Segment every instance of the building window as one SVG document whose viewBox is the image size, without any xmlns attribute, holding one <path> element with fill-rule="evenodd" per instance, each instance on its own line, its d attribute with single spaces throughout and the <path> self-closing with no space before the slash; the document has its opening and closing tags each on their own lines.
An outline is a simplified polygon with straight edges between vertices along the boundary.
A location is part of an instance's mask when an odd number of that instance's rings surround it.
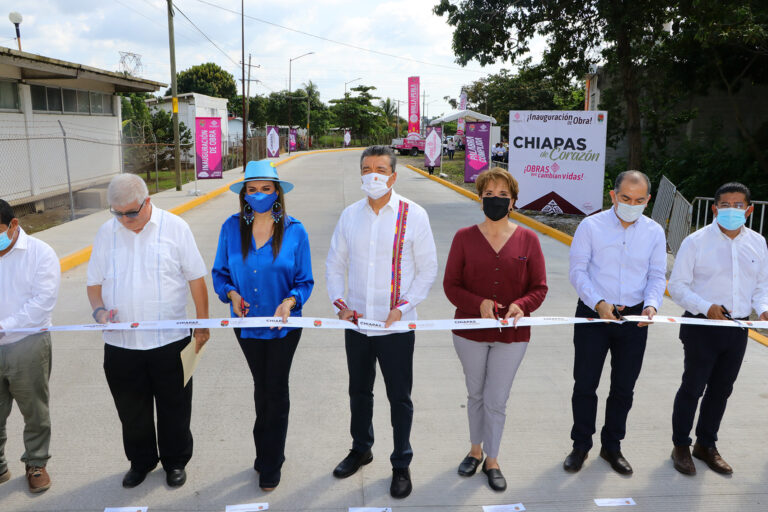
<svg viewBox="0 0 768 512">
<path fill-rule="evenodd" d="M 38 85 L 30 85 L 33 111 L 52 112 L 61 112 L 75 114 L 101 114 L 114 115 L 113 102 L 113 95 L 104 93 L 44 86 Z M 6 108 L 2 106 L 5 96 L 2 86 L 4 82 L 0 81 L 0 108 Z M 18 97 L 16 101 L 18 106 Z"/>
<path fill-rule="evenodd" d="M 78 112 L 77 105 L 77 93 L 75 90 L 67 89 L 62 89 L 63 101 L 63 112 L 74 113 Z"/>
<path fill-rule="evenodd" d="M 47 110 L 51 111 L 62 112 L 62 102 L 61 89 L 52 87 L 46 87 L 47 99 L 48 106 Z"/>
<path fill-rule="evenodd" d="M 82 91 L 78 90 L 77 92 L 76 90 L 77 96 L 78 113 L 87 114 L 91 113 L 90 112 L 89 97 L 89 93 L 86 91 Z"/>
<path fill-rule="evenodd" d="M 17 85 L 15 82 L 4 81 L 0 81 L 0 109 L 19 110 L 18 92 Z"/>
<path fill-rule="evenodd" d="M 30 88 L 31 92 L 33 110 L 46 111 L 47 107 L 46 88 L 43 86 L 32 85 Z"/>
<path fill-rule="evenodd" d="M 103 106 L 101 97 L 101 93 L 90 92 L 91 112 L 94 113 L 103 113 Z"/>
</svg>

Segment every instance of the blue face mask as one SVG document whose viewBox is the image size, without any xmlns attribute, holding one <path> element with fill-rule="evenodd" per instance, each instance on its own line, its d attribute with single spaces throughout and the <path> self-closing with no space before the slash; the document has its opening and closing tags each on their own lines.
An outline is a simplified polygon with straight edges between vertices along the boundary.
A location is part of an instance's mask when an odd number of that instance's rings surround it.
<svg viewBox="0 0 768 512">
<path fill-rule="evenodd" d="M 718 209 L 716 219 L 719 225 L 728 230 L 736 230 L 740 228 L 745 224 L 746 220 L 745 210 L 738 208 L 724 208 L 722 209 Z"/>
<path fill-rule="evenodd" d="M 266 194 L 259 192 L 252 194 L 246 194 L 245 199 L 248 204 L 255 211 L 259 213 L 264 213 L 270 210 L 277 199 L 278 196 L 276 191 L 270 194 Z"/>
<path fill-rule="evenodd" d="M 1 234 L 0 235 L 0 251 L 4 251 L 5 250 L 11 245 L 12 241 L 12 239 L 8 237 L 8 230 L 7 230 Z"/>
</svg>

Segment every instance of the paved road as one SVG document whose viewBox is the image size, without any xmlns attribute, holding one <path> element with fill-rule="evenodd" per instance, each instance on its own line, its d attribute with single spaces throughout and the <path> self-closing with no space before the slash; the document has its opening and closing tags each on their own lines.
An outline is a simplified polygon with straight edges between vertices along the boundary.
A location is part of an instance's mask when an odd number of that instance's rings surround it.
<svg viewBox="0 0 768 512">
<path fill-rule="evenodd" d="M 149 506 L 149 511 L 223 511 L 227 504 L 268 502 L 272 511 L 343 511 L 350 507 L 392 506 L 395 511 L 481 511 L 481 505 L 523 503 L 529 511 L 597 511 L 593 498 L 633 497 L 642 511 L 767 510 L 768 450 L 764 444 L 768 393 L 768 350 L 751 342 L 722 428 L 721 451 L 736 470 L 732 478 L 721 477 L 699 464 L 699 475 L 691 479 L 675 472 L 669 459 L 672 403 L 682 369 L 682 350 L 673 327 L 651 327 L 644 368 L 639 380 L 623 450 L 636 472 L 629 479 L 615 474 L 594 450 L 579 475 L 565 474 L 560 466 L 570 447 L 570 392 L 572 385 L 572 328 L 537 328 L 512 390 L 500 461 L 510 487 L 501 495 L 490 490 L 482 473 L 466 480 L 456 475 L 456 466 L 469 449 L 463 376 L 447 332 L 418 333 L 415 357 L 413 495 L 400 502 L 389 497 L 391 432 L 382 379 L 377 379 L 375 421 L 377 438 L 374 461 L 348 480 L 335 480 L 330 473 L 349 448 L 346 368 L 342 332 L 305 330 L 291 374 L 292 410 L 282 484 L 271 494 L 260 492 L 252 465 L 252 385 L 248 368 L 231 331 L 216 331 L 194 380 L 193 432 L 196 447 L 184 488 L 172 490 L 165 485 L 163 472 L 156 469 L 140 487 L 125 491 L 120 482 L 128 466 L 123 454 L 118 418 L 102 372 L 102 341 L 96 333 L 55 335 L 51 388 L 53 435 L 49 467 L 54 486 L 41 496 L 28 495 L 20 462 L 22 421 L 16 409 L 9 418 L 7 453 L 14 478 L 0 487 L 0 511 L 101 511 L 107 506 Z M 304 313 L 310 317 L 333 314 L 325 292 L 324 263 L 332 231 L 341 209 L 360 197 L 357 151 L 304 156 L 280 167 L 281 176 L 297 184 L 287 198 L 290 213 L 304 222 L 310 235 L 316 286 Z M 401 167 L 395 189 L 428 209 L 442 269 L 453 234 L 458 228 L 483 220 L 479 204 Z M 539 314 L 571 315 L 577 298 L 567 279 L 567 246 L 542 235 L 541 242 L 547 261 L 550 292 Z M 192 227 L 207 264 L 212 264 L 220 224 L 236 207 L 236 196 L 226 193 L 183 215 Z M 55 323 L 88 322 L 90 317 L 85 294 L 85 265 L 64 273 Z M 89 243 L 106 213 L 41 233 L 62 255 Z M 418 307 L 420 318 L 443 318 L 453 313 L 442 291 L 441 273 L 427 301 Z M 183 193 L 169 192 L 154 199 L 165 208 L 188 199 Z M 212 316 L 227 316 L 227 310 L 211 292 Z M 608 385 L 604 377 L 599 393 L 601 418 Z M 660 313 L 679 314 L 681 309 L 666 301 Z"/>
</svg>

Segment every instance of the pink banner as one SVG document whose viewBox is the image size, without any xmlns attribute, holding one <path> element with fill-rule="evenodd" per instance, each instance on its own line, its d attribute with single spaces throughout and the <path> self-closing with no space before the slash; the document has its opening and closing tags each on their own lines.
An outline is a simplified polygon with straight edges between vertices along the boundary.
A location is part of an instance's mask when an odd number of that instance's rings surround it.
<svg viewBox="0 0 768 512">
<path fill-rule="evenodd" d="M 469 122 L 466 127 L 467 131 L 465 137 L 465 164 L 464 168 L 465 178 L 465 183 L 474 183 L 478 175 L 489 167 L 488 162 L 488 151 L 490 139 L 490 122 Z"/>
<path fill-rule="evenodd" d="M 295 129 L 290 129 L 289 132 L 289 145 L 290 151 L 296 151 L 297 149 L 297 130 Z"/>
<path fill-rule="evenodd" d="M 426 167 L 436 167 L 441 165 L 442 145 L 442 127 L 433 127 L 427 127 L 424 151 Z"/>
<path fill-rule="evenodd" d="M 222 172 L 222 151 L 221 128 L 221 119 L 217 117 L 196 117 L 195 124 L 196 175 L 198 179 L 220 179 L 223 177 Z"/>
<path fill-rule="evenodd" d="M 344 147 L 348 147 L 350 145 L 351 141 L 351 131 L 347 129 L 347 130 L 344 131 L 343 141 L 343 145 Z"/>
<path fill-rule="evenodd" d="M 409 77 L 408 80 L 408 129 L 408 133 L 420 133 L 420 107 L 419 103 L 420 87 L 420 77 Z"/>
<path fill-rule="evenodd" d="M 465 120 L 466 119 L 462 118 L 457 121 L 457 129 L 456 134 L 458 135 L 463 136 L 465 131 Z M 459 106 L 459 110 L 465 110 L 467 106 L 467 94 L 463 91 L 460 96 Z"/>
<path fill-rule="evenodd" d="M 266 138 L 267 158 L 275 158 L 279 157 L 280 142 L 279 137 L 278 126 L 271 126 L 267 125 Z"/>
</svg>

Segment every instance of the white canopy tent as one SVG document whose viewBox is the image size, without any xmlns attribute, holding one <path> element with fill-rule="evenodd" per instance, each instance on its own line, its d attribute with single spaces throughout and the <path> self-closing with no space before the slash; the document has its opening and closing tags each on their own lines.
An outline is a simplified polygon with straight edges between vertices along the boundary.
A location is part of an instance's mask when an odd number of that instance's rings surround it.
<svg viewBox="0 0 768 512">
<path fill-rule="evenodd" d="M 445 135 L 443 123 L 454 121 L 463 118 L 467 121 L 472 122 L 490 122 L 492 126 L 498 123 L 492 116 L 485 115 L 471 110 L 466 109 L 453 112 L 434 120 L 429 123 L 430 126 L 440 125 L 444 137 Z M 442 166 L 443 160 L 441 157 L 440 164 L 440 171 L 442 174 Z M 487 151 L 491 151 L 489 147 Z M 490 155 L 486 156 L 490 159 Z"/>
</svg>

